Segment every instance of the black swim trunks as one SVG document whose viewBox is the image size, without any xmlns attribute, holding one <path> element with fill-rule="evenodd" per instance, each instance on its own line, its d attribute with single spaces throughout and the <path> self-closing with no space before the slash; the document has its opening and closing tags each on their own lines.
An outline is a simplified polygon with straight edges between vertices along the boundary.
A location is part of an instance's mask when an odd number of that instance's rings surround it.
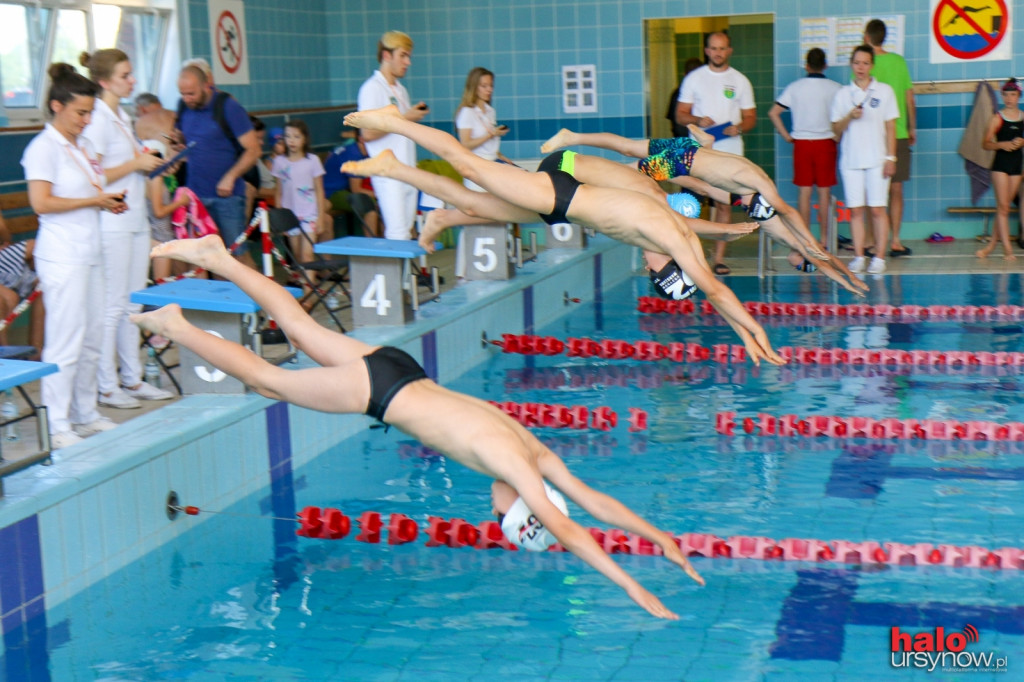
<svg viewBox="0 0 1024 682">
<path fill-rule="evenodd" d="M 408 384 L 428 377 L 424 370 L 415 359 L 403 350 L 388 346 L 383 346 L 363 357 L 368 371 L 370 384 L 370 397 L 365 414 L 383 422 L 384 416 L 391 401 L 401 388 Z"/>
<path fill-rule="evenodd" d="M 580 183 L 573 177 L 575 152 L 562 150 L 554 153 L 545 158 L 538 166 L 538 171 L 548 174 L 553 186 L 555 197 L 555 203 L 553 211 L 548 214 L 539 214 L 543 221 L 549 225 L 568 223 L 573 222 L 565 215 Z"/>
</svg>

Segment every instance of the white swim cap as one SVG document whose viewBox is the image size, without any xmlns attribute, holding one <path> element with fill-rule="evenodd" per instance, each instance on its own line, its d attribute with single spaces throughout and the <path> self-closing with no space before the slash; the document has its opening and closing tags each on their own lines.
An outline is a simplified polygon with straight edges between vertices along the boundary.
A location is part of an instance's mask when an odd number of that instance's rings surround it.
<svg viewBox="0 0 1024 682">
<path fill-rule="evenodd" d="M 501 524 L 502 532 L 511 543 L 517 546 L 530 551 L 543 551 L 558 541 L 536 518 L 521 497 L 519 496 L 504 516 Z M 548 498 L 564 515 L 569 516 L 565 501 L 561 493 L 551 487 L 545 481 L 544 486 Z"/>
</svg>

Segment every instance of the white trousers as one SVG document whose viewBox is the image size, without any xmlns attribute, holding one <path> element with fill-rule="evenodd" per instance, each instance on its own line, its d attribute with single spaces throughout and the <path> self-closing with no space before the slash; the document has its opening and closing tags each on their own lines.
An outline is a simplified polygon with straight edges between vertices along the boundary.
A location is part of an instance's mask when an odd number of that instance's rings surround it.
<svg viewBox="0 0 1024 682">
<path fill-rule="evenodd" d="M 412 186 L 394 179 L 377 177 L 372 177 L 371 182 L 377 199 L 381 217 L 385 225 L 384 235 L 386 239 L 407 240 L 411 238 L 411 231 L 416 218 L 418 197 L 418 190 Z"/>
<path fill-rule="evenodd" d="M 87 424 L 101 417 L 97 409 L 97 375 L 103 327 L 104 295 L 103 270 L 101 265 L 71 264 L 47 261 L 35 256 L 35 264 L 41 285 L 45 309 L 45 339 L 41 360 L 59 365 L 59 372 L 41 378 L 41 401 L 48 409 L 50 434 L 71 431 L 71 424 Z"/>
<path fill-rule="evenodd" d="M 142 373 L 140 358 L 140 329 L 129 321 L 128 316 L 142 310 L 140 305 L 130 303 L 130 293 L 145 288 L 149 266 L 150 232 L 101 232 L 106 307 L 103 316 L 103 327 L 101 354 L 98 375 L 98 390 L 105 395 L 118 389 L 119 383 L 128 386 L 135 386 L 141 381 Z M 120 369 L 120 382 L 118 376 L 118 365 Z"/>
</svg>

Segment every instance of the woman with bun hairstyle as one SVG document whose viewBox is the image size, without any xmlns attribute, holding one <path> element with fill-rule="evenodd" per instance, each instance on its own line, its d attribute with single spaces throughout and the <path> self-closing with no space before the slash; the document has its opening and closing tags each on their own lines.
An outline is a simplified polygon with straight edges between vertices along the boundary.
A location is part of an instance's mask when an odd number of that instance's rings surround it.
<svg viewBox="0 0 1024 682">
<path fill-rule="evenodd" d="M 97 411 L 97 371 L 103 327 L 104 289 L 100 240 L 100 211 L 119 214 L 128 210 L 121 191 L 106 191 L 106 176 L 91 143 L 81 135 L 91 118 L 99 87 L 66 63 L 55 63 L 47 70 L 51 83 L 46 100 L 52 119 L 27 147 L 21 160 L 27 182 L 29 202 L 40 218 L 34 258 L 47 310 L 42 360 L 58 365 L 60 371 L 41 379 L 41 403 L 48 406 L 52 448 L 64 448 L 93 433 L 111 429 L 116 425 Z"/>
<path fill-rule="evenodd" d="M 101 350 L 97 379 L 100 405 L 122 409 L 140 408 L 139 399 L 164 400 L 172 398 L 171 393 L 143 382 L 139 350 L 140 340 L 138 328 L 127 319 L 129 315 L 139 312 L 142 307 L 129 303 L 130 292 L 145 288 L 149 269 L 150 228 L 146 200 L 146 174 L 159 166 L 163 161 L 141 144 L 135 135 L 131 119 L 120 105 L 121 101 L 131 97 L 136 82 L 128 55 L 119 49 L 102 49 L 91 54 L 81 53 L 80 63 L 89 69 L 89 76 L 100 88 L 91 121 L 82 134 L 91 143 L 106 177 L 108 188 L 124 196 L 127 209 L 120 214 L 102 213 L 100 217 L 101 257 L 105 288 L 105 304 Z"/>
</svg>

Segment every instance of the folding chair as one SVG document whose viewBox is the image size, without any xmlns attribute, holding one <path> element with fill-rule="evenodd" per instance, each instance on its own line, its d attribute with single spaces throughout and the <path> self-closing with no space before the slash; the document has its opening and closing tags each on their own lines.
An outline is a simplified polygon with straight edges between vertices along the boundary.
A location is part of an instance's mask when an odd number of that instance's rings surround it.
<svg viewBox="0 0 1024 682">
<path fill-rule="evenodd" d="M 338 310 L 351 305 L 351 294 L 344 285 L 343 269 L 347 269 L 348 263 L 347 259 L 331 258 L 319 258 L 301 263 L 290 247 L 287 232 L 299 227 L 299 233 L 313 248 L 315 244 L 310 236 L 301 230 L 299 220 L 290 209 L 278 208 L 269 208 L 268 217 L 271 236 L 291 263 L 281 263 L 299 277 L 307 289 L 298 302 L 305 303 L 311 296 L 316 299 L 313 307 L 321 304 L 341 332 L 345 332 L 345 328 L 334 313 Z M 333 307 L 328 304 L 328 298 L 336 290 L 340 290 L 350 302 L 345 306 Z M 307 271 L 311 270 L 331 273 L 321 279 L 320 284 L 328 284 L 326 289 L 314 284 Z"/>
</svg>

